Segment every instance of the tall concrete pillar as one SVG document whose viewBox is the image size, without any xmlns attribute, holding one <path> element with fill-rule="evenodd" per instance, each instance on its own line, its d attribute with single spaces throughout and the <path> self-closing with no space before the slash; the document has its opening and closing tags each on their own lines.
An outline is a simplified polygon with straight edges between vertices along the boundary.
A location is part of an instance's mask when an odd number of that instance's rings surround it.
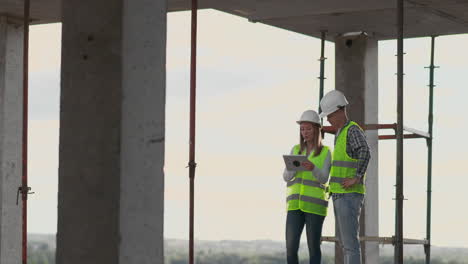
<svg viewBox="0 0 468 264">
<path fill-rule="evenodd" d="M 21 197 L 17 206 L 16 201 L 16 196 L 18 188 L 21 184 L 22 166 L 22 124 L 23 120 L 22 116 L 23 94 L 22 88 L 23 58 L 23 27 L 15 24 L 11 23 L 7 17 L 0 16 L 0 263 L 5 264 L 21 263 L 22 208 Z"/>
<path fill-rule="evenodd" d="M 93 263 L 100 264 L 163 263 L 164 150 L 165 122 L 166 0 L 83 0 L 79 1 L 63 0 L 61 100 L 60 126 L 57 255 L 57 264 L 72 264 Z"/>
<path fill-rule="evenodd" d="M 335 79 L 336 89 L 342 91 L 346 96 L 350 104 L 348 108 L 348 112 L 350 119 L 361 124 L 378 124 L 378 44 L 377 40 L 362 34 L 361 35 L 344 37 L 340 36 L 335 39 Z M 378 189 L 378 130 L 368 130 L 365 132 L 371 151 L 372 158 L 368 166 L 366 184 L 367 189 L 364 207 L 361 214 L 360 227 L 361 236 L 378 236 L 379 232 Z M 374 242 L 362 243 L 363 263 L 371 264 L 378 263 L 379 255 L 378 243 Z M 342 263 L 342 259 L 341 250 L 336 250 L 336 263 Z"/>
</svg>

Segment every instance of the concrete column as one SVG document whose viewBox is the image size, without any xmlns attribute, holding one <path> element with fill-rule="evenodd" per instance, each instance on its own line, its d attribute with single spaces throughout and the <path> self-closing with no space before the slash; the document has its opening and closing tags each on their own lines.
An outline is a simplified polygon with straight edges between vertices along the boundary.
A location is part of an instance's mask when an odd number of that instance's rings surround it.
<svg viewBox="0 0 468 264">
<path fill-rule="evenodd" d="M 362 125 L 367 124 L 378 124 L 378 44 L 377 40 L 365 35 L 349 37 L 337 37 L 335 40 L 335 52 L 336 60 L 335 67 L 336 89 L 342 91 L 346 96 L 350 103 L 348 110 L 348 114 L 351 120 L 355 121 Z M 362 236 L 378 236 L 379 232 L 378 205 L 378 130 L 366 130 L 367 140 L 371 149 L 372 158 L 368 166 L 366 184 L 367 189 L 364 207 L 362 212 L 360 221 L 361 225 L 360 231 Z M 363 263 L 371 264 L 378 263 L 379 253 L 378 243 L 374 242 L 362 243 Z M 336 250 L 337 258 L 336 263 L 342 263 L 341 250 Z"/>
<path fill-rule="evenodd" d="M 62 43 L 62 62 L 60 136 L 57 259 L 57 264 L 71 264 L 94 263 L 98 264 L 163 263 L 164 149 L 165 113 L 166 1 L 162 0 L 84 0 L 80 1 L 64 0 L 62 4 L 63 8 Z"/>
<path fill-rule="evenodd" d="M 0 15 L 0 263 L 5 264 L 21 263 L 22 208 L 21 197 L 17 206 L 16 201 L 16 196 L 18 188 L 21 184 L 22 166 L 22 107 L 23 93 L 22 89 L 23 57 L 23 29 L 20 25 L 11 24 L 6 17 Z"/>
</svg>

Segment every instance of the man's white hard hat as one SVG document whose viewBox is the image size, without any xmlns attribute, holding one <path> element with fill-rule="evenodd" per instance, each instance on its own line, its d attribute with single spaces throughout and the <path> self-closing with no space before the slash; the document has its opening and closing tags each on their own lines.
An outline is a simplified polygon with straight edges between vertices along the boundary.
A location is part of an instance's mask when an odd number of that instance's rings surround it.
<svg viewBox="0 0 468 264">
<path fill-rule="evenodd" d="M 323 118 L 343 107 L 349 104 L 346 98 L 343 93 L 337 90 L 332 90 L 325 95 L 320 102 L 321 111 L 322 111 L 319 116 Z"/>
<path fill-rule="evenodd" d="M 296 123 L 300 124 L 303 122 L 309 122 L 317 124 L 320 126 L 321 126 L 321 121 L 319 116 L 317 112 L 313 110 L 307 110 L 303 112 L 299 120 L 295 122 L 298 122 Z"/>
</svg>

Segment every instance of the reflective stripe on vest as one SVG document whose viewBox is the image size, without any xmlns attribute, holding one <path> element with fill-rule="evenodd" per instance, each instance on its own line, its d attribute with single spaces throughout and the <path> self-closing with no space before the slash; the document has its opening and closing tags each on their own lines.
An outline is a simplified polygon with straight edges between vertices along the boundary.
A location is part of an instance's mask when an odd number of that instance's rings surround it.
<svg viewBox="0 0 468 264">
<path fill-rule="evenodd" d="M 325 216 L 327 215 L 328 199 L 328 192 L 327 194 L 328 185 L 319 183 L 311 171 L 297 171 L 294 180 L 287 182 L 287 210 L 300 210 L 306 212 Z M 318 168 L 322 168 L 327 156 L 330 151 L 328 147 L 324 146 L 321 153 L 316 157 L 314 157 L 314 153 L 311 153 L 308 158 L 311 162 L 315 164 Z M 300 145 L 295 145 L 293 153 L 295 155 L 299 155 Z"/>
<path fill-rule="evenodd" d="M 353 168 L 357 169 L 357 162 L 351 161 L 345 161 L 335 160 L 332 162 L 332 166 L 338 167 Z"/>
<path fill-rule="evenodd" d="M 347 141 L 348 132 L 350 127 L 355 125 L 362 130 L 356 122 L 350 121 L 348 125 L 343 128 L 337 138 L 335 143 L 335 147 L 333 153 L 333 160 L 331 169 L 330 174 L 330 192 L 335 193 L 358 193 L 365 194 L 365 186 L 362 182 L 354 185 L 347 189 L 342 188 L 342 183 L 345 178 L 352 178 L 356 177 L 357 166 L 358 160 L 352 158 L 348 155 L 346 151 Z"/>
<path fill-rule="evenodd" d="M 303 184 L 304 185 L 321 188 L 321 189 L 325 190 L 326 189 L 325 185 L 322 184 L 317 181 L 303 179 L 301 178 L 297 178 L 297 177 L 293 180 L 288 182 L 287 185 L 288 187 L 294 184 L 299 183 Z"/>
<path fill-rule="evenodd" d="M 323 200 L 318 198 L 302 195 L 296 194 L 292 194 L 287 197 L 287 201 L 294 200 L 299 200 L 307 202 L 309 202 L 321 205 L 325 207 L 328 207 L 328 201 Z"/>
</svg>

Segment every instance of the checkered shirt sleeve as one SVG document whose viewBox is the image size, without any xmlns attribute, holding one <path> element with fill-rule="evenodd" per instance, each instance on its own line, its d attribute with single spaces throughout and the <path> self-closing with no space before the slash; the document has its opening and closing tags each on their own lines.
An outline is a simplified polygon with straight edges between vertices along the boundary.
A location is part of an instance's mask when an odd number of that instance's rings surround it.
<svg viewBox="0 0 468 264">
<path fill-rule="evenodd" d="M 348 155 L 354 159 L 358 159 L 357 170 L 356 177 L 360 177 L 364 176 L 371 157 L 369 146 L 368 146 L 364 132 L 356 126 L 351 126 L 348 131 L 347 140 L 347 146 L 346 150 Z"/>
</svg>

